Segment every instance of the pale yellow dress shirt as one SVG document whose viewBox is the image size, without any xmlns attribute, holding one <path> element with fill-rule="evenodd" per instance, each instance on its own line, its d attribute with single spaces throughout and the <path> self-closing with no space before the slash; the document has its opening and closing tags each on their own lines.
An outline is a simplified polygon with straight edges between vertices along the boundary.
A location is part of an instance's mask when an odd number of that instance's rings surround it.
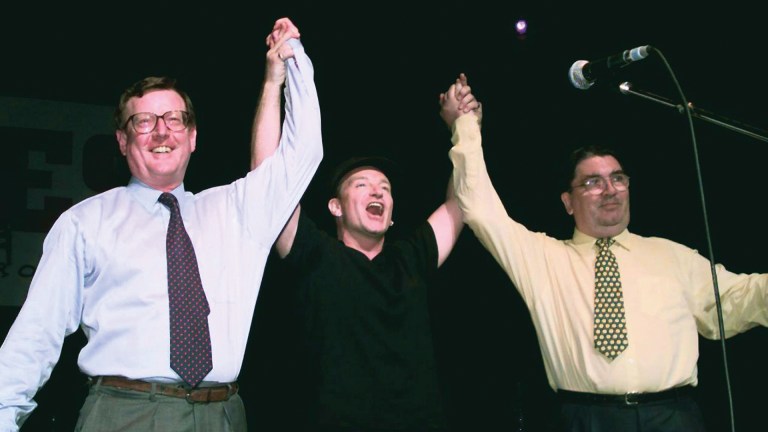
<svg viewBox="0 0 768 432">
<path fill-rule="evenodd" d="M 593 393 L 621 394 L 631 392 L 656 392 L 687 384 L 697 385 L 698 333 L 707 338 L 718 339 L 719 335 L 710 262 L 690 248 L 663 238 L 638 236 L 626 230 L 616 237 L 616 242 L 611 248 L 617 258 L 624 293 L 629 345 L 626 351 L 611 361 L 594 349 L 593 340 L 595 239 L 576 230 L 571 240 L 559 240 L 542 233 L 532 232 L 509 217 L 489 178 L 484 160 L 479 126 L 475 117 L 464 115 L 455 122 L 451 158 L 454 166 L 453 181 L 465 221 L 482 244 L 502 267 L 526 303 L 536 330 L 551 388 Z M 768 323 L 768 274 L 734 274 L 717 264 L 718 285 L 721 297 L 726 337 Z"/>
</svg>

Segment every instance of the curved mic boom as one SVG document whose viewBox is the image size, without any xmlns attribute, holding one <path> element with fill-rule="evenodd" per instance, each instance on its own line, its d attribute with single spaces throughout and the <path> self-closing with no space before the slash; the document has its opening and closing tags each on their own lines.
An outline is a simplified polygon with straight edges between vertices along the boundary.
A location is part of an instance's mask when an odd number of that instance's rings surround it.
<svg viewBox="0 0 768 432">
<path fill-rule="evenodd" d="M 583 90 L 590 88 L 598 79 L 612 75 L 618 69 L 645 58 L 649 55 L 652 50 L 650 44 L 630 49 L 618 54 L 591 62 L 584 60 L 579 60 L 573 63 L 569 71 L 569 79 L 576 88 Z"/>
</svg>

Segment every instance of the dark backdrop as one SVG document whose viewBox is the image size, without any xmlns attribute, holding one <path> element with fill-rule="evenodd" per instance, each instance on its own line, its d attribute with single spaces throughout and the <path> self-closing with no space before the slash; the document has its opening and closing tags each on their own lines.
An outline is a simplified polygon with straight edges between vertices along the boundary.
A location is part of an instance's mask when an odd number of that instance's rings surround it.
<svg viewBox="0 0 768 432">
<path fill-rule="evenodd" d="M 467 73 L 475 94 L 484 104 L 484 146 L 490 174 L 510 214 L 531 229 L 566 239 L 573 225 L 560 204 L 559 170 L 566 152 L 581 143 L 600 139 L 619 149 L 632 179 L 632 232 L 671 238 L 709 254 L 701 196 L 706 198 L 711 243 L 716 260 L 737 272 L 767 272 L 763 247 L 768 237 L 763 221 L 765 143 L 694 118 L 698 161 L 685 117 L 670 108 L 618 93 L 614 81 L 586 91 L 575 90 L 565 77 L 574 60 L 599 58 L 644 44 L 656 46 L 665 55 L 689 101 L 714 112 L 751 125 L 766 126 L 763 47 L 766 29 L 757 7 L 731 2 L 704 7 L 696 2 L 643 3 L 642 7 L 545 2 L 504 6 L 495 1 L 335 3 L 305 0 L 282 6 L 218 2 L 195 5 L 167 1 L 89 5 L 22 3 L 4 7 L 0 95 L 113 106 L 124 87 L 147 75 L 176 75 L 192 96 L 199 117 L 198 148 L 189 167 L 186 185 L 192 192 L 234 180 L 247 172 L 250 125 L 263 74 L 265 37 L 275 19 L 289 15 L 297 25 L 314 66 L 321 105 L 326 156 L 304 199 L 304 209 L 329 231 L 333 229 L 325 209 L 324 180 L 336 162 L 354 154 L 383 154 L 401 162 L 405 176 L 396 190 L 394 237 L 423 221 L 442 200 L 451 166 L 447 157 L 450 135 L 438 116 L 438 97 L 461 71 Z M 437 350 L 449 412 L 458 430 L 515 430 L 521 419 L 529 431 L 546 430 L 554 408 L 529 315 L 510 282 L 467 229 L 444 267 L 431 298 Z M 305 399 L 296 313 L 290 298 L 291 279 L 273 256 L 266 270 L 241 379 L 253 430 L 289 430 L 302 418 Z M 726 341 L 737 431 L 765 431 L 761 413 L 767 377 L 761 366 L 768 333 L 762 327 Z M 69 338 L 51 381 L 37 394 L 40 404 L 23 431 L 71 430 L 85 390 L 74 361 L 84 338 L 78 333 Z M 700 399 L 711 431 L 729 430 L 728 400 L 720 342 L 701 340 Z M 620 77 L 645 90 L 679 101 L 673 81 L 660 56 L 653 56 L 624 70 Z M 0 335 L 4 335 L 19 309 L 0 309 Z M 518 16 L 530 19 L 530 32 L 518 38 L 511 29 Z M 104 179 L 104 187 L 126 183 L 125 170 Z M 697 163 L 703 172 L 703 192 L 698 188 Z M 116 150 L 104 148 L 104 158 L 114 157 Z"/>
</svg>

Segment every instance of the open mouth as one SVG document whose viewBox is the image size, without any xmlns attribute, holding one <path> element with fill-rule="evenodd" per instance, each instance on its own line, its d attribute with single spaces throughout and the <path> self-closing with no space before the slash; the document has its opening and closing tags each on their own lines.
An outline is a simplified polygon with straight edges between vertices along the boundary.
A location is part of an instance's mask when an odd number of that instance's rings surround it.
<svg viewBox="0 0 768 432">
<path fill-rule="evenodd" d="M 160 146 L 153 148 L 151 151 L 154 153 L 167 153 L 171 152 L 171 148 L 168 146 Z"/>
<path fill-rule="evenodd" d="M 369 213 L 376 216 L 380 216 L 383 214 L 384 208 L 382 204 L 378 202 L 372 202 L 367 205 L 366 210 Z"/>
</svg>

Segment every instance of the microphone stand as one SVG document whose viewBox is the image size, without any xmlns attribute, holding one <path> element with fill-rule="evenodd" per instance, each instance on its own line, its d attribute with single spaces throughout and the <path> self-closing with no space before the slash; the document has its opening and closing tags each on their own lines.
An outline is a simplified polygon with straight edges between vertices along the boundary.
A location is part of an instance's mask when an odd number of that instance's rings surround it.
<svg viewBox="0 0 768 432">
<path fill-rule="evenodd" d="M 696 107 L 689 101 L 688 106 L 693 117 L 707 121 L 711 123 L 765 142 L 768 142 L 768 131 L 763 130 L 713 113 Z M 624 82 L 619 85 L 619 91 L 623 94 L 637 96 L 641 98 L 662 104 L 676 110 L 681 114 L 685 114 L 685 107 L 666 98 L 641 90 L 633 88 L 631 82 Z"/>
</svg>

